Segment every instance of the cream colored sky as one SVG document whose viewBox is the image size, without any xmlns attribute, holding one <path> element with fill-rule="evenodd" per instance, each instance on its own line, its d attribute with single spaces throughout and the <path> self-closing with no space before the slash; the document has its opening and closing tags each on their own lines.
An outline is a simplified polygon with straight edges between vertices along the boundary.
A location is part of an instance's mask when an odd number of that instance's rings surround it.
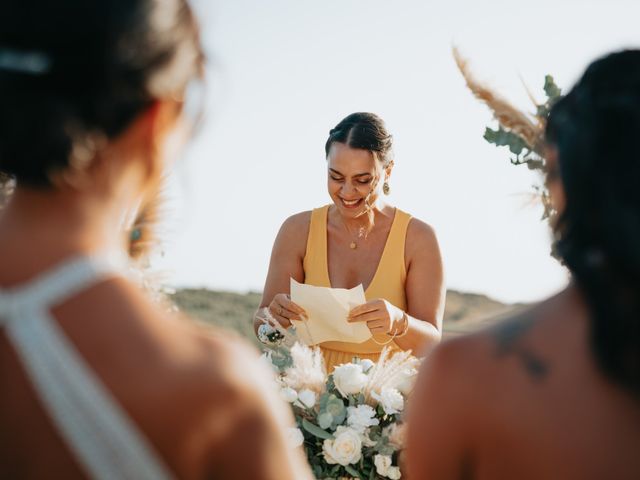
<svg viewBox="0 0 640 480">
<path fill-rule="evenodd" d="M 209 115 L 200 135 L 185 153 L 172 175 L 164 257 L 155 266 L 168 272 L 171 284 L 241 291 L 262 289 L 271 247 L 280 224 L 288 215 L 328 203 L 323 146 L 328 132 L 343 116 L 354 111 L 371 111 L 383 116 L 395 138 L 396 166 L 392 179 L 390 202 L 433 225 L 439 236 L 450 288 L 482 293 L 509 302 L 537 300 L 558 290 L 567 282 L 564 270 L 549 256 L 549 235 L 539 207 L 527 205 L 535 175 L 524 167 L 509 166 L 507 151 L 487 144 L 482 138 L 485 125 L 491 124 L 490 113 L 468 93 L 451 57 L 451 46 L 455 43 L 470 60 L 476 73 L 524 109 L 530 107 L 520 77 L 541 97 L 544 74 L 553 73 L 561 87 L 569 87 L 592 59 L 610 50 L 639 45 L 640 3 L 629 1 L 451 1 L 447 2 L 356 0 L 293 1 L 201 0 L 196 2 L 210 59 Z"/>
</svg>

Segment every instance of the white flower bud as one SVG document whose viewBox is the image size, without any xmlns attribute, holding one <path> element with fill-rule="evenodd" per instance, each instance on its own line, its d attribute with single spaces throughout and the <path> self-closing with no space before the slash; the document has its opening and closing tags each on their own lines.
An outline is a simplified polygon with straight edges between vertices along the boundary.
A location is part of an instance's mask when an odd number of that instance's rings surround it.
<svg viewBox="0 0 640 480">
<path fill-rule="evenodd" d="M 281 398 L 287 402 L 291 403 L 295 402 L 298 398 L 298 396 L 297 392 L 293 389 L 289 387 L 285 387 L 280 390 L 280 394 Z"/>
<path fill-rule="evenodd" d="M 298 392 L 298 399 L 306 408 L 311 408 L 315 405 L 316 401 L 316 393 L 310 390 L 306 389 Z"/>
</svg>

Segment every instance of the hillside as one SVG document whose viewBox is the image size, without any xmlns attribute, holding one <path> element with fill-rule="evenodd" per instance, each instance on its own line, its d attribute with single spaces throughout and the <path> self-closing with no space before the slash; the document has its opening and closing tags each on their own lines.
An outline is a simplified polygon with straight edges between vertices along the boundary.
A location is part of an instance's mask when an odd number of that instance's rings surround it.
<svg viewBox="0 0 640 480">
<path fill-rule="evenodd" d="M 181 310 L 204 322 L 235 330 L 255 343 L 252 327 L 252 317 L 259 304 L 261 295 L 254 292 L 243 294 L 202 289 L 180 289 L 171 298 Z M 447 294 L 444 320 L 445 324 L 444 329 L 446 335 L 453 335 L 472 331 L 518 309 L 523 308 L 523 305 L 506 305 L 491 299 L 483 295 L 466 293 L 450 290 Z"/>
</svg>

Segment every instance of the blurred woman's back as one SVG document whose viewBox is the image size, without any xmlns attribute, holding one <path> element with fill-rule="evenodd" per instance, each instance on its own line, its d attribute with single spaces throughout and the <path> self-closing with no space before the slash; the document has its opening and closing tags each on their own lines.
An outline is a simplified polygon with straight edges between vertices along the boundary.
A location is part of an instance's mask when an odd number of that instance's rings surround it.
<svg viewBox="0 0 640 480">
<path fill-rule="evenodd" d="M 447 342 L 426 361 L 411 408 L 408 453 L 409 472 L 413 478 L 557 479 L 640 479 L 640 277 L 640 156 L 637 141 L 640 130 L 640 51 L 626 51 L 610 55 L 593 63 L 570 93 L 553 107 L 547 128 L 548 154 L 546 159 L 547 181 L 558 215 L 555 226 L 556 250 L 572 274 L 572 283 L 565 291 L 489 331 Z"/>
<path fill-rule="evenodd" d="M 0 172 L 12 176 L 17 186 L 0 219 L 0 478 L 95 478 L 307 478 L 309 473 L 300 454 L 287 449 L 282 427 L 293 420 L 270 389 L 268 372 L 260 369 L 257 354 L 229 334 L 201 328 L 155 305 L 125 274 L 126 231 L 131 214 L 154 195 L 168 161 L 169 147 L 183 142 L 191 125 L 183 110 L 187 85 L 202 74 L 202 55 L 196 23 L 185 0 L 45 1 L 5 1 L 0 8 Z"/>
</svg>

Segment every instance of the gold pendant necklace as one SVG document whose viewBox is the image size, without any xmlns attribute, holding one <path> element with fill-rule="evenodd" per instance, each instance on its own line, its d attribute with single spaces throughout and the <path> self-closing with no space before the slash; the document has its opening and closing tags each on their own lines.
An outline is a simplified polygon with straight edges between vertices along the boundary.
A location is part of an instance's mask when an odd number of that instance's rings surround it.
<svg viewBox="0 0 640 480">
<path fill-rule="evenodd" d="M 341 221 L 346 230 L 348 234 L 352 239 L 350 243 L 349 242 L 349 246 L 351 250 L 356 250 L 358 247 L 357 241 L 353 239 L 353 236 L 342 216 L 340 216 Z M 358 232 L 358 237 L 356 238 L 360 238 L 364 237 L 366 239 L 365 231 L 365 227 L 359 227 Z"/>
</svg>

